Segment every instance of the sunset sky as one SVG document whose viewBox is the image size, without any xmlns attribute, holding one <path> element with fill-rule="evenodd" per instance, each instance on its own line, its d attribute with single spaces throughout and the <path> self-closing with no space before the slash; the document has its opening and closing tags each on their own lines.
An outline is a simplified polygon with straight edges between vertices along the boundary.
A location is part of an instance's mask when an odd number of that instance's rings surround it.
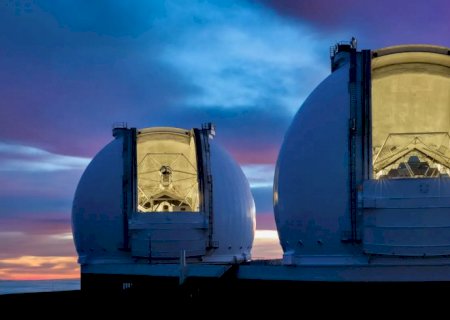
<svg viewBox="0 0 450 320">
<path fill-rule="evenodd" d="M 77 182 L 90 159 L 111 139 L 112 123 L 125 122 L 132 127 L 169 126 L 189 128 L 198 127 L 206 121 L 217 125 L 216 139 L 239 161 L 250 181 L 257 208 L 257 244 L 254 257 L 272 257 L 281 255 L 275 229 L 272 206 L 272 185 L 274 166 L 283 137 L 293 116 L 309 93 L 330 72 L 329 47 L 337 42 L 356 36 L 359 49 L 375 49 L 396 44 L 423 43 L 450 46 L 450 2 L 446 0 L 339 0 L 240 0 L 236 1 L 176 0 L 159 1 L 99 0 L 0 0 L 0 279 L 74 278 L 79 276 L 70 223 L 71 205 Z"/>
</svg>

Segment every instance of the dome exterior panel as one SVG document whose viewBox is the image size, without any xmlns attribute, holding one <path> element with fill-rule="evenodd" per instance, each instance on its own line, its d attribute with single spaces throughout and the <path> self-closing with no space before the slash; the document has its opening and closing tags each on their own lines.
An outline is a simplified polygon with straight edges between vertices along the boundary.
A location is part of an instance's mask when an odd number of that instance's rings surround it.
<svg viewBox="0 0 450 320">
<path fill-rule="evenodd" d="M 215 143 L 211 143 L 211 171 L 213 178 L 213 206 L 214 214 L 213 239 L 218 242 L 219 247 L 214 252 L 214 257 L 206 260 L 214 260 L 216 256 L 220 256 L 233 262 L 236 258 L 246 260 L 250 258 L 254 235 L 255 225 L 255 204 L 251 193 L 249 184 L 242 170 L 233 158 L 220 146 Z"/>
<path fill-rule="evenodd" d="M 285 137 L 277 163 L 277 174 L 274 185 L 277 200 L 274 207 L 277 225 L 282 246 L 285 252 L 298 250 L 305 254 L 322 253 L 333 253 L 338 254 L 346 250 L 340 244 L 341 231 L 349 228 L 348 223 L 343 217 L 348 208 L 348 121 L 349 115 L 347 107 L 349 103 L 347 82 L 349 71 L 348 65 L 344 65 L 322 82 L 304 103 L 295 117 Z"/>
<path fill-rule="evenodd" d="M 123 244 L 122 192 L 123 158 L 122 160 L 123 138 L 118 138 L 107 145 L 96 155 L 86 169 L 81 178 L 76 191 L 73 203 L 72 218 L 72 225 L 75 243 L 79 256 L 94 256 L 98 257 L 119 254 L 118 250 Z"/>
</svg>

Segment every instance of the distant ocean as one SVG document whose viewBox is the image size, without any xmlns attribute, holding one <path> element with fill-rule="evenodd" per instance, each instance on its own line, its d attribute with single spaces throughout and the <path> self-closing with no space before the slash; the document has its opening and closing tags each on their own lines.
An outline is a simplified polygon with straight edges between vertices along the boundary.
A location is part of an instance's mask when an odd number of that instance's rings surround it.
<svg viewBox="0 0 450 320">
<path fill-rule="evenodd" d="M 23 280 L 19 281 L 9 280 L 0 280 L 0 295 L 4 294 L 25 293 L 38 292 L 65 291 L 70 290 L 80 290 L 80 279 L 64 279 L 62 280 Z"/>
</svg>

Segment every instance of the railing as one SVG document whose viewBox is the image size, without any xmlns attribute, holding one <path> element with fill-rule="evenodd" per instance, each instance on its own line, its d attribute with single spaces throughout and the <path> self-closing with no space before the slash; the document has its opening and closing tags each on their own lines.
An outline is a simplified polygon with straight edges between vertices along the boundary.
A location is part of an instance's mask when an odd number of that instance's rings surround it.
<svg viewBox="0 0 450 320">
<path fill-rule="evenodd" d="M 337 53 L 341 51 L 340 48 L 356 49 L 357 45 L 357 42 L 356 38 L 352 37 L 353 38 L 349 41 L 339 41 L 334 45 L 330 47 L 330 58 L 334 58 Z"/>
<path fill-rule="evenodd" d="M 112 125 L 112 129 L 127 129 L 128 127 L 127 122 L 114 122 Z"/>
</svg>

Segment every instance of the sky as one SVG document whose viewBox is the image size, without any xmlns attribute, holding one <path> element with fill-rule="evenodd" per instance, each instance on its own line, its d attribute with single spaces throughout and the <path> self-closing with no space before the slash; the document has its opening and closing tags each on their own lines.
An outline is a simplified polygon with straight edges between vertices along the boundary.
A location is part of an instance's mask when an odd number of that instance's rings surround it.
<svg viewBox="0 0 450 320">
<path fill-rule="evenodd" d="M 115 122 L 125 122 L 131 127 L 172 126 L 188 128 L 197 127 L 206 122 L 214 122 L 217 128 L 216 142 L 224 146 L 241 165 L 250 182 L 257 209 L 257 232 L 254 256 L 261 258 L 279 257 L 281 253 L 276 235 L 272 204 L 272 186 L 274 167 L 282 140 L 292 118 L 310 92 L 330 73 L 329 48 L 339 41 L 347 41 L 355 35 L 360 49 L 375 49 L 397 44 L 420 43 L 450 46 L 450 3 L 446 0 L 370 0 L 239 0 L 235 1 L 177 0 L 158 1 L 98 0 L 0 0 L 0 279 L 36 279 L 77 278 L 79 274 L 71 233 L 70 215 L 73 196 L 80 176 L 92 157 L 112 139 L 111 128 Z"/>
</svg>

